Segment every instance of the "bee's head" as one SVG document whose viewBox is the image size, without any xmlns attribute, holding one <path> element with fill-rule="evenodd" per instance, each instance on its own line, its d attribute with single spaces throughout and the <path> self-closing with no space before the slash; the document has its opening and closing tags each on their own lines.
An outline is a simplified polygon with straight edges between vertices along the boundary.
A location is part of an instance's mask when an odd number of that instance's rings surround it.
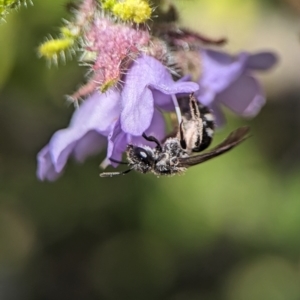
<svg viewBox="0 0 300 300">
<path fill-rule="evenodd" d="M 127 148 L 127 158 L 129 162 L 129 165 L 133 167 L 136 171 L 143 173 L 146 173 L 152 170 L 155 163 L 155 154 L 153 150 L 149 147 L 145 146 L 146 147 L 140 147 L 132 145 L 128 145 Z"/>
</svg>

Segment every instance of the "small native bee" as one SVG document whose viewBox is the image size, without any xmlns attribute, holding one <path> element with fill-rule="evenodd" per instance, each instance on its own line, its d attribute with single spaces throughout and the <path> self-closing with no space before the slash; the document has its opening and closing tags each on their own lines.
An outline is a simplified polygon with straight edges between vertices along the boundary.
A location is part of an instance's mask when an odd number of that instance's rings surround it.
<svg viewBox="0 0 300 300">
<path fill-rule="evenodd" d="M 154 136 L 141 135 L 147 140 L 157 145 L 154 149 L 148 146 L 141 147 L 129 144 L 126 151 L 128 163 L 121 162 L 111 159 L 111 161 L 128 165 L 129 169 L 122 172 L 107 172 L 99 174 L 102 177 L 110 177 L 118 175 L 123 175 L 133 170 L 143 173 L 151 172 L 158 176 L 163 175 L 170 175 L 179 174 L 185 172 L 187 168 L 204 162 L 210 159 L 225 153 L 245 140 L 249 131 L 249 127 L 242 127 L 235 130 L 220 144 L 206 153 L 198 155 L 192 155 L 193 152 L 200 152 L 207 148 L 211 143 L 214 132 L 214 117 L 209 108 L 198 103 L 193 95 L 190 95 L 189 106 L 187 110 L 181 105 L 183 113 L 182 117 L 182 121 L 179 127 L 176 137 L 168 137 L 162 145 Z"/>
</svg>

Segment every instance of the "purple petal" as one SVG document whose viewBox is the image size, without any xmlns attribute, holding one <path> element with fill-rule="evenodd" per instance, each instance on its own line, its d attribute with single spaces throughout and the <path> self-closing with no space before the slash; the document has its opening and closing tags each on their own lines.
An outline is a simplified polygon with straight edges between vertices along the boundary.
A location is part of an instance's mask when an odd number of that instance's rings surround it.
<svg viewBox="0 0 300 300">
<path fill-rule="evenodd" d="M 242 116 L 248 117 L 252 117 L 256 115 L 260 111 L 261 107 L 265 104 L 265 98 L 262 91 L 261 87 L 258 82 L 255 78 L 250 76 L 244 75 L 234 82 L 230 87 L 216 97 L 216 103 L 222 103 L 228 107 L 236 113 Z"/>
<path fill-rule="evenodd" d="M 61 174 L 55 171 L 54 167 L 52 163 L 51 158 L 49 151 L 49 146 L 47 145 L 38 153 L 37 158 L 38 164 L 37 173 L 37 177 L 41 180 L 46 180 L 53 181 L 57 179 Z"/>
<path fill-rule="evenodd" d="M 84 135 L 77 143 L 75 149 L 74 147 L 73 154 L 74 156 L 77 161 L 82 162 L 89 156 L 92 156 L 100 152 L 102 148 L 104 148 L 107 139 L 103 136 L 99 135 L 99 133 L 95 131 L 90 131 Z"/>
<path fill-rule="evenodd" d="M 126 104 L 123 108 L 121 115 L 122 130 L 127 133 L 134 135 L 140 135 L 149 127 L 154 110 L 154 103 L 152 92 L 145 86 L 142 91 L 135 91 L 140 93 L 138 95 L 134 94 L 126 93 L 126 95 L 123 93 L 125 100 Z M 125 93 L 125 87 L 124 90 Z"/>
<path fill-rule="evenodd" d="M 259 52 L 261 53 L 254 54 L 249 56 L 249 57 L 246 64 L 246 68 L 247 68 L 255 70 L 265 70 L 269 69 L 275 65 L 277 63 L 278 59 L 278 58 L 274 53 L 270 52 Z"/>
<path fill-rule="evenodd" d="M 120 161 L 122 160 L 122 153 L 126 151 L 126 147 L 128 143 L 127 139 L 127 135 L 124 131 L 123 132 L 121 127 L 120 120 L 118 120 L 115 125 L 114 129 L 108 137 L 108 141 L 107 158 L 111 158 L 115 160 Z M 115 167 L 119 165 L 115 162 L 111 162 L 111 165 Z"/>
<path fill-rule="evenodd" d="M 247 59 L 249 55 L 246 53 L 240 53 L 237 57 L 230 56 L 223 52 L 219 52 L 211 50 L 202 50 L 200 53 L 203 65 L 203 71 L 202 76 L 199 83 L 200 87 L 199 93 L 197 95 L 199 101 L 205 105 L 209 105 L 213 101 L 216 94 L 221 92 L 225 89 L 243 73 Z"/>
<path fill-rule="evenodd" d="M 174 111 L 174 105 L 172 99 L 172 97 L 163 93 L 158 90 L 152 90 L 152 94 L 154 99 L 155 106 L 156 106 L 165 111 Z"/>
<path fill-rule="evenodd" d="M 193 82 L 182 82 L 176 81 L 178 82 L 170 82 L 170 84 L 166 85 L 161 83 L 161 82 L 154 84 L 149 84 L 149 86 L 167 95 L 182 94 L 184 93 L 189 94 L 194 92 L 198 90 L 199 88 L 198 84 Z"/>
<path fill-rule="evenodd" d="M 171 92 L 167 91 L 156 85 L 157 89 L 152 89 L 152 93 L 154 98 L 155 107 L 156 106 L 163 110 L 168 111 L 174 111 L 174 104 L 172 100 L 172 95 L 177 94 L 177 97 L 184 96 L 184 95 L 192 93 L 198 90 L 199 86 L 197 84 L 190 82 L 183 85 L 179 81 L 176 82 L 177 85 Z M 177 92 L 176 90 L 180 90 L 178 89 L 186 91 L 185 92 L 181 92 L 181 91 Z"/>
<path fill-rule="evenodd" d="M 198 90 L 199 88 L 198 84 L 191 82 L 178 82 L 178 81 L 167 87 L 159 84 L 152 84 L 149 86 L 153 89 L 153 93 L 154 93 L 156 88 L 157 92 L 156 97 L 158 98 L 154 97 L 155 105 L 162 109 L 169 110 L 170 110 L 171 106 L 173 111 L 174 110 L 174 106 L 172 100 L 171 95 L 182 94 L 189 94 L 194 92 Z"/>
<path fill-rule="evenodd" d="M 155 79 L 155 70 L 148 63 L 149 57 L 141 57 L 136 60 L 128 71 L 122 93 L 122 100 L 121 125 L 124 132 L 136 135 L 140 135 L 149 127 L 152 117 L 154 109 L 153 96 L 151 91 L 148 87 L 149 82 Z M 161 64 L 154 59 L 153 59 L 157 64 Z"/>
<path fill-rule="evenodd" d="M 74 139 L 74 136 L 71 131 L 69 133 L 66 128 L 66 130 L 60 130 L 55 133 L 51 139 L 49 145 L 49 150 L 53 166 L 56 172 L 61 173 L 69 157 L 74 149 L 76 145 L 76 139 Z"/>
<path fill-rule="evenodd" d="M 143 55 L 134 62 L 127 74 L 125 80 L 125 84 L 122 93 L 122 101 L 121 124 L 123 131 L 132 135 L 141 136 L 142 134 L 150 125 L 154 111 L 154 100 L 152 90 L 158 90 L 167 95 L 182 93 L 190 93 L 196 91 L 198 88 L 198 84 L 191 82 L 174 82 L 169 72 L 164 65 L 152 57 Z M 161 106 L 166 103 L 170 103 L 170 97 L 160 97 Z"/>
<path fill-rule="evenodd" d="M 157 140 L 162 141 L 166 135 L 165 130 L 165 121 L 163 116 L 156 108 L 153 116 L 150 127 L 144 133 L 148 136 L 154 136 Z M 138 137 L 134 136 L 131 140 L 131 143 L 135 145 L 147 145 L 154 148 L 156 146 L 155 143 L 145 140 L 142 136 Z"/>
<path fill-rule="evenodd" d="M 109 133 L 111 124 L 119 117 L 120 111 L 120 93 L 116 90 L 109 90 L 108 92 L 101 94 L 100 92 L 96 92 L 86 99 L 78 109 L 74 113 L 70 122 L 69 128 L 70 127 L 78 129 L 85 132 L 89 129 L 95 129 L 103 134 L 107 135 Z"/>
</svg>

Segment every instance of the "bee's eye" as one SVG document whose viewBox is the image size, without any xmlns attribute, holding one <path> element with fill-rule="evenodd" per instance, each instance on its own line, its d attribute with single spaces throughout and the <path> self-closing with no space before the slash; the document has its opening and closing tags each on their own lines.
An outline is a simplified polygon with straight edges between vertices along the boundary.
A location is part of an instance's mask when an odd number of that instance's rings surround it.
<svg viewBox="0 0 300 300">
<path fill-rule="evenodd" d="M 144 149 L 140 147 L 136 147 L 134 150 L 134 153 L 137 158 L 144 163 L 150 165 L 153 160 L 152 156 Z"/>
</svg>

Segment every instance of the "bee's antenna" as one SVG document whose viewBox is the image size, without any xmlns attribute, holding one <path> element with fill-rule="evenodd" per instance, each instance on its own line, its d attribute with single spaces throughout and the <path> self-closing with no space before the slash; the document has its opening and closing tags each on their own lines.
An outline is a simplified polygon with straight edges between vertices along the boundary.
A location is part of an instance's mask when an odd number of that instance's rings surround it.
<svg viewBox="0 0 300 300">
<path fill-rule="evenodd" d="M 151 136 L 147 136 L 144 132 L 142 135 L 144 139 L 146 139 L 147 141 L 154 142 L 157 146 L 157 150 L 158 148 L 161 152 L 162 148 L 160 143 L 155 137 Z"/>
</svg>

